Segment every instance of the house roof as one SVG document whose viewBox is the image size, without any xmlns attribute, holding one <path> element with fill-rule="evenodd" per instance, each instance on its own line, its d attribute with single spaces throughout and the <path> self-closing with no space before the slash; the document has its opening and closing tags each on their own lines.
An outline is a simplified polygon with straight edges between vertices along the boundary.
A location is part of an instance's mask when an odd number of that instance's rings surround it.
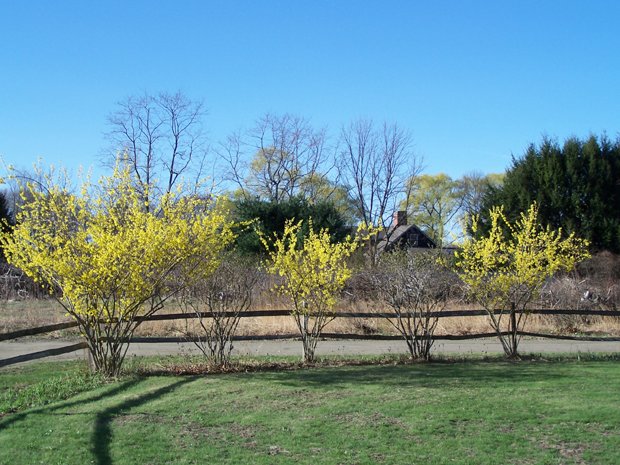
<svg viewBox="0 0 620 465">
<path fill-rule="evenodd" d="M 411 247 L 417 247 L 432 248 L 436 247 L 435 242 L 426 234 L 415 225 L 409 225 L 405 224 L 394 227 L 390 227 L 385 235 L 379 241 L 377 245 L 378 252 L 388 251 L 399 245 Z M 416 244 L 412 244 L 408 239 L 408 237 L 414 234 L 418 236 Z"/>
</svg>

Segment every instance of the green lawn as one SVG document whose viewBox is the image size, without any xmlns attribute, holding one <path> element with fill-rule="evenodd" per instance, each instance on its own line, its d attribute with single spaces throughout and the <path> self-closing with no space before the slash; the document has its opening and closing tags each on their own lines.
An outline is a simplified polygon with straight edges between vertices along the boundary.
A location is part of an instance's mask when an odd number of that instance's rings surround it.
<svg viewBox="0 0 620 465">
<path fill-rule="evenodd" d="M 85 379 L 77 364 L 48 362 L 10 370 L 0 370 L 0 392 L 7 403 L 8 387 L 57 386 L 61 380 L 80 395 L 8 414 L 0 417 L 0 463 L 13 464 L 221 464 L 283 463 L 332 464 L 620 464 L 620 362 L 612 361 L 521 362 L 517 363 L 472 361 L 468 362 L 409 365 L 358 366 L 200 376 L 132 376 L 113 383 Z M 56 389 L 43 389 L 41 395 L 58 399 Z"/>
</svg>

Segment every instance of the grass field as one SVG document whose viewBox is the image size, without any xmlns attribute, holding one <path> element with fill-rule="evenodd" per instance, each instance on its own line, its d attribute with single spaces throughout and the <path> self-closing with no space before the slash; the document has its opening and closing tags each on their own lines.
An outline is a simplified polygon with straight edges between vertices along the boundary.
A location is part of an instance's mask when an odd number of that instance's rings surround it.
<svg viewBox="0 0 620 465">
<path fill-rule="evenodd" d="M 617 360 L 593 361 L 532 362 L 511 363 L 474 361 L 412 365 L 345 366 L 199 376 L 127 376 L 110 384 L 84 375 L 81 364 L 45 362 L 0 371 L 0 391 L 5 409 L 11 401 L 18 410 L 0 417 L 0 464 L 164 464 L 218 463 L 396 464 L 620 464 L 620 364 Z M 59 385 L 67 386 L 72 395 L 64 400 Z"/>
</svg>

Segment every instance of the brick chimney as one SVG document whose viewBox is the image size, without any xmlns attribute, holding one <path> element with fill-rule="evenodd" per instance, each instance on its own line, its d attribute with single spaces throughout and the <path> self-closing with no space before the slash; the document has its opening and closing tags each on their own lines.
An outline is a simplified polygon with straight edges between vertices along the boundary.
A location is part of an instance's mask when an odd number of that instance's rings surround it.
<svg viewBox="0 0 620 465">
<path fill-rule="evenodd" d="M 405 211 L 398 211 L 393 213 L 393 220 L 391 226 L 393 228 L 395 228 L 399 226 L 403 226 L 407 225 L 407 212 Z"/>
</svg>

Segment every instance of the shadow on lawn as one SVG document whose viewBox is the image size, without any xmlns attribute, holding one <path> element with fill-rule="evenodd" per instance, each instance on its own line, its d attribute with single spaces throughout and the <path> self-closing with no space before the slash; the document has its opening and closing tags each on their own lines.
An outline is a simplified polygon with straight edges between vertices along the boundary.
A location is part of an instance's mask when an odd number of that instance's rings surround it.
<svg viewBox="0 0 620 465">
<path fill-rule="evenodd" d="M 550 381 L 570 377 L 569 369 L 554 363 L 495 363 L 471 362 L 469 363 L 435 363 L 406 365 L 341 367 L 335 368 L 312 368 L 304 370 L 284 372 L 267 372 L 260 375 L 276 383 L 294 387 L 320 387 L 328 385 L 365 385 L 380 384 L 397 387 L 420 387 L 441 389 L 449 385 L 461 386 L 478 385 L 483 381 L 486 385 L 527 384 L 538 381 Z M 550 365 L 555 368 L 550 370 Z"/>
<path fill-rule="evenodd" d="M 52 406 L 47 406 L 25 411 L 20 413 L 10 414 L 4 420 L 0 420 L 0 431 L 17 422 L 24 419 L 29 416 L 43 413 L 44 414 L 50 413 L 62 409 L 77 406 L 81 406 L 99 401 L 108 397 L 114 396 L 124 391 L 133 387 L 143 380 L 138 378 L 134 378 L 120 383 L 98 394 L 77 400 L 69 401 L 63 401 Z"/>
<path fill-rule="evenodd" d="M 129 410 L 172 392 L 182 385 L 195 381 L 198 377 L 187 377 L 179 380 L 168 385 L 139 396 L 133 397 L 121 403 L 108 408 L 96 415 L 94 429 L 92 437 L 93 447 L 93 454 L 98 465 L 108 465 L 112 464 L 109 447 L 112 439 L 111 421 L 120 413 Z"/>
<path fill-rule="evenodd" d="M 128 410 L 170 393 L 179 387 L 198 379 L 194 376 L 183 378 L 168 385 L 142 395 L 133 397 L 106 409 L 96 415 L 94 429 L 92 437 L 92 448 L 96 465 L 108 465 L 112 464 L 109 448 L 112 437 L 112 433 L 110 425 L 113 418 L 121 412 Z M 82 407 L 120 394 L 137 386 L 147 378 L 134 378 L 123 382 L 98 394 L 77 400 L 64 401 L 51 406 L 38 408 L 10 415 L 0 422 L 0 432 L 10 426 L 32 415 L 47 414 L 60 410 L 77 406 Z"/>
</svg>

